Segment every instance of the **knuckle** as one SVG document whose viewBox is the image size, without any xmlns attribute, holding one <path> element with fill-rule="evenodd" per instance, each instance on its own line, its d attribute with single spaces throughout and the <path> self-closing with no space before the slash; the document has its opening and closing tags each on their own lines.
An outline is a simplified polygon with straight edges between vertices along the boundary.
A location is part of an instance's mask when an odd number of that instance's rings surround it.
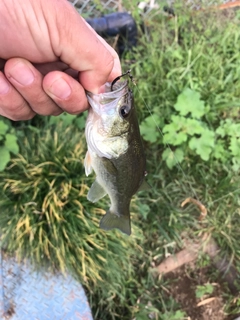
<svg viewBox="0 0 240 320">
<path fill-rule="evenodd" d="M 6 112 L 10 113 L 11 114 L 20 114 L 25 112 L 26 111 L 24 110 L 29 108 L 24 100 L 21 101 L 13 103 L 8 103 L 5 107 Z"/>
<path fill-rule="evenodd" d="M 104 59 L 105 63 L 104 68 L 105 68 L 105 72 L 109 74 L 110 74 L 114 66 L 114 59 L 112 55 L 108 54 L 107 55 L 105 61 Z"/>
<path fill-rule="evenodd" d="M 29 112 L 25 114 L 20 114 L 22 115 L 16 114 L 8 117 L 12 120 L 15 121 L 20 121 L 31 120 L 35 115 L 35 113 L 31 111 L 32 112 Z"/>
<path fill-rule="evenodd" d="M 73 100 L 61 106 L 61 108 L 67 112 L 68 113 L 74 115 L 76 115 L 88 109 L 88 105 L 87 101 L 78 99 L 78 100 L 73 99 Z"/>
<path fill-rule="evenodd" d="M 53 111 L 51 115 L 53 116 L 57 116 L 63 113 L 63 110 L 59 109 L 60 110 Z"/>
<path fill-rule="evenodd" d="M 8 104 L 0 103 L 0 109 L 2 110 L 2 114 L 6 117 L 14 121 L 27 120 L 28 120 L 34 117 L 35 114 L 31 109 L 24 101 L 21 102 L 17 103 L 10 103 Z"/>
<path fill-rule="evenodd" d="M 32 109 L 33 110 L 38 114 L 45 116 L 57 114 L 59 114 L 60 111 L 59 108 L 54 101 L 49 98 L 45 93 L 41 92 L 37 93 L 35 93 L 34 96 L 31 97 L 31 102 L 29 99 L 29 103 Z"/>
</svg>

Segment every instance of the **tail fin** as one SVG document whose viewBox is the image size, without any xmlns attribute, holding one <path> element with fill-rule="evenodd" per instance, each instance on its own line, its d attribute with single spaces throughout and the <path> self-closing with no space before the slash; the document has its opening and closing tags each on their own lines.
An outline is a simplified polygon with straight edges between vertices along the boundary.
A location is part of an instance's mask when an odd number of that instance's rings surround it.
<svg viewBox="0 0 240 320">
<path fill-rule="evenodd" d="M 122 232 L 128 235 L 132 234 L 131 233 L 131 229 L 130 216 L 118 216 L 114 214 L 109 211 L 107 211 L 105 215 L 102 218 L 100 222 L 100 228 L 106 230 L 110 230 L 116 228 L 120 230 Z"/>
</svg>

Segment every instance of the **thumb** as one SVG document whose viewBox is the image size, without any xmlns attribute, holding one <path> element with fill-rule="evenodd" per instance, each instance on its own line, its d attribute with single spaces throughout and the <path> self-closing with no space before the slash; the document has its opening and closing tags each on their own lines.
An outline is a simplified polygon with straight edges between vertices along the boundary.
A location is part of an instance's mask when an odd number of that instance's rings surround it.
<svg viewBox="0 0 240 320">
<path fill-rule="evenodd" d="M 112 48 L 100 37 L 96 33 L 66 0 L 53 0 L 51 4 L 54 6 L 56 13 L 55 25 L 48 30 L 53 30 L 57 28 L 57 32 L 50 34 L 55 55 L 59 57 L 61 61 L 67 64 L 73 69 L 79 71 L 79 80 L 83 87 L 87 90 L 95 93 L 99 92 L 101 86 L 105 84 L 108 81 L 112 81 L 113 79 L 121 74 L 121 68 L 118 56 L 114 49 Z M 51 13 L 48 9 L 47 15 L 51 15 L 48 20 L 52 25 L 54 22 Z"/>
</svg>

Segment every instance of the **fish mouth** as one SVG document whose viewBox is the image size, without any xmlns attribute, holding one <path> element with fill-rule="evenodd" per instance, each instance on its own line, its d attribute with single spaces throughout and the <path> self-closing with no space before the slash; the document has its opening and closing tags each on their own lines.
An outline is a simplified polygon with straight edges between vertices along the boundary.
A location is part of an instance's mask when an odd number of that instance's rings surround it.
<svg viewBox="0 0 240 320">
<path fill-rule="evenodd" d="M 106 100 L 111 99 L 115 99 L 120 97 L 126 93 L 128 92 L 128 79 L 126 80 L 123 79 L 123 77 L 128 75 L 134 84 L 135 83 L 131 74 L 131 70 L 129 70 L 125 73 L 124 73 L 117 77 L 111 82 L 107 82 L 105 85 L 105 92 L 97 94 L 94 94 L 88 91 L 86 91 L 87 95 L 88 96 L 92 98 L 94 100 L 100 100 L 98 99 L 99 95 L 103 100 L 105 98 Z"/>
<path fill-rule="evenodd" d="M 120 80 L 114 84 L 114 88 L 113 92 L 111 89 L 112 85 L 112 83 L 108 82 L 105 84 L 105 92 L 97 94 L 87 91 L 87 96 L 91 98 L 92 100 L 97 101 L 102 104 L 104 104 L 108 103 L 113 100 L 121 98 L 124 95 L 128 92 L 128 80 Z"/>
<path fill-rule="evenodd" d="M 104 112 L 110 114 L 115 112 L 115 109 L 121 99 L 127 99 L 129 92 L 128 84 L 128 80 L 122 80 L 118 81 L 114 86 L 115 90 L 111 92 L 111 83 L 109 83 L 109 82 L 105 84 L 105 92 L 103 93 L 96 94 L 89 92 L 87 92 L 87 98 L 90 105 L 96 114 L 101 115 L 103 111 Z"/>
</svg>

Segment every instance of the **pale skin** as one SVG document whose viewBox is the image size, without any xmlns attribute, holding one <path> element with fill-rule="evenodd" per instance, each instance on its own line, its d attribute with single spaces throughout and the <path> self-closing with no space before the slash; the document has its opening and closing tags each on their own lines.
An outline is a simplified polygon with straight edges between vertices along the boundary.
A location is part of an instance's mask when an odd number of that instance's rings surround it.
<svg viewBox="0 0 240 320">
<path fill-rule="evenodd" d="M 64 111 L 73 114 L 80 113 L 88 108 L 85 90 L 95 93 L 101 92 L 104 84 L 108 81 L 112 81 L 121 74 L 121 67 L 117 53 L 99 36 L 95 32 L 66 0 L 0 0 L 0 115 L 13 120 L 29 120 L 36 114 L 45 115 L 58 115 Z"/>
</svg>

